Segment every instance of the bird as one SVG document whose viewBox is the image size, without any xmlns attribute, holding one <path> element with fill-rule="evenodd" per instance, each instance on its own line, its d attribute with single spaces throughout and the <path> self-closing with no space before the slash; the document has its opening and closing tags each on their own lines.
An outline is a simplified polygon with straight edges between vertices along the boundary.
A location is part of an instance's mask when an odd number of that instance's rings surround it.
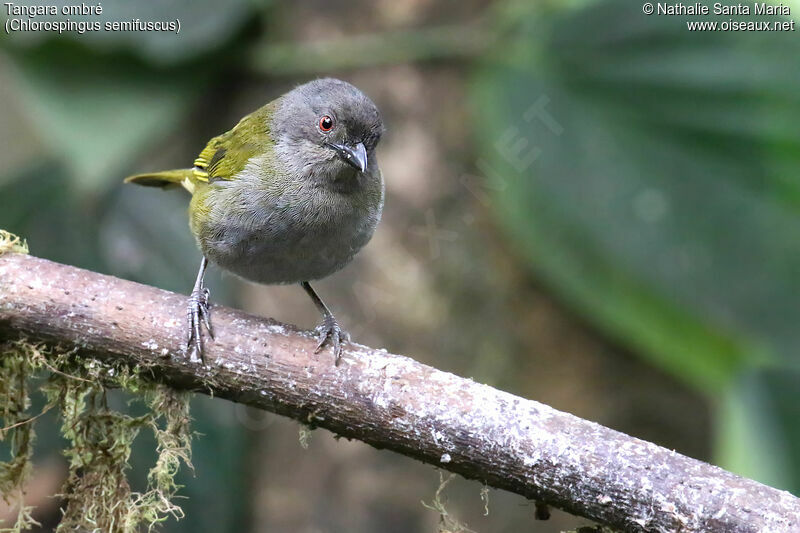
<svg viewBox="0 0 800 533">
<path fill-rule="evenodd" d="M 185 348 L 192 358 L 203 360 L 202 325 L 213 340 L 209 292 L 203 281 L 209 262 L 246 280 L 261 284 L 300 284 L 323 317 L 317 329 L 316 354 L 329 342 L 332 346 L 335 364 L 339 365 L 343 344 L 350 336 L 341 328 L 333 313 L 312 287 L 310 282 L 322 279 L 345 267 L 371 238 L 381 218 L 386 190 L 375 152 L 385 129 L 378 106 L 350 82 L 324 77 L 298 86 L 242 118 L 232 129 L 210 140 L 190 168 L 137 174 L 126 178 L 124 182 L 163 188 L 182 187 L 192 195 L 188 210 L 189 226 L 203 255 L 188 305 L 188 323 Z"/>
</svg>

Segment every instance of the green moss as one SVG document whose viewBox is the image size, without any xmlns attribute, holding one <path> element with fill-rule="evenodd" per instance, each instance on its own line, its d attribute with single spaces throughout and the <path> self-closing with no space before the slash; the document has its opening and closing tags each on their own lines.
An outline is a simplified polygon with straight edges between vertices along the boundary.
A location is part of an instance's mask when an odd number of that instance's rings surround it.
<svg viewBox="0 0 800 533">
<path fill-rule="evenodd" d="M 28 248 L 27 243 L 19 238 L 19 237 L 4 230 L 0 229 L 0 255 L 7 252 L 14 253 L 19 253 L 28 254 Z"/>
<path fill-rule="evenodd" d="M 484 511 L 483 516 L 489 516 L 489 487 L 485 485 L 480 489 L 480 496 L 481 500 L 484 504 Z"/>
<path fill-rule="evenodd" d="M 421 502 L 423 506 L 431 510 L 436 511 L 439 515 L 439 521 L 437 533 L 474 533 L 474 531 L 468 528 L 447 511 L 445 504 L 446 500 L 443 496 L 444 488 L 455 478 L 455 474 L 451 474 L 445 478 L 444 474 L 440 469 L 439 474 L 439 485 L 435 493 L 432 503 Z"/>
<path fill-rule="evenodd" d="M 32 509 L 23 503 L 23 488 L 30 476 L 32 470 L 31 461 L 35 436 L 33 429 L 32 418 L 28 412 L 30 405 L 28 385 L 28 377 L 36 371 L 34 360 L 26 356 L 25 346 L 13 348 L 0 348 L 0 417 L 2 424 L 0 431 L 0 440 L 8 440 L 10 444 L 11 458 L 0 462 L 0 493 L 7 504 L 18 509 L 17 517 L 12 530 L 18 531 L 31 528 L 36 523 L 30 514 Z"/>
<path fill-rule="evenodd" d="M 305 450 L 308 449 L 312 434 L 312 428 L 309 426 L 301 423 L 299 427 L 299 433 L 298 437 L 300 446 Z"/>
<path fill-rule="evenodd" d="M 46 377 L 46 384 L 39 389 L 47 399 L 45 410 L 57 409 L 60 414 L 61 433 L 68 443 L 63 452 L 69 463 L 69 473 L 61 494 L 65 504 L 58 531 L 134 532 L 146 527 L 150 529 L 169 517 L 182 518 L 182 511 L 173 501 L 180 487 L 174 479 L 182 463 L 190 466 L 189 394 L 169 389 L 144 378 L 138 369 L 106 363 L 72 352 L 58 352 L 25 342 L 8 342 L 0 345 L 0 415 L 3 427 L 0 438 L 10 440 L 12 452 L 9 460 L 0 464 L 0 486 L 4 499 L 19 509 L 17 520 L 7 531 L 22 531 L 34 525 L 30 509 L 22 502 L 23 488 L 30 475 L 35 416 L 29 414 L 31 380 Z M 148 475 L 148 483 L 145 492 L 132 491 L 127 478 L 132 443 L 143 429 L 152 431 L 156 438 L 158 458 Z M 110 409 L 106 401 L 106 391 L 112 388 L 125 389 L 150 408 L 146 414 L 136 417 Z"/>
</svg>

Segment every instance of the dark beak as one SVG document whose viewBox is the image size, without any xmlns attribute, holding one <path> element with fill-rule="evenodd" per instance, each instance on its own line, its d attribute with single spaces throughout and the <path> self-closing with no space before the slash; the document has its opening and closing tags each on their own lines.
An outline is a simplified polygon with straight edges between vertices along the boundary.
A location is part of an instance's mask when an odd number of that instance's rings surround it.
<svg viewBox="0 0 800 533">
<path fill-rule="evenodd" d="M 329 144 L 343 160 L 358 170 L 364 172 L 367 167 L 367 155 L 365 147 L 363 143 L 360 142 L 353 147 L 337 144 Z"/>
</svg>

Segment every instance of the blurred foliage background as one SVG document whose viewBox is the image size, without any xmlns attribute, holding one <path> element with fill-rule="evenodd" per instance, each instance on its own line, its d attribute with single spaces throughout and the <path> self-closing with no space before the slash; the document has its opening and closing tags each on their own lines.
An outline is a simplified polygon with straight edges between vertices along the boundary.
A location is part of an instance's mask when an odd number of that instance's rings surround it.
<svg viewBox="0 0 800 533">
<path fill-rule="evenodd" d="M 105 0 L 102 15 L 85 20 L 181 20 L 181 34 L 104 32 L 63 36 L 41 33 L 3 35 L 0 53 L 0 227 L 25 237 L 36 255 L 188 294 L 200 258 L 185 223 L 186 195 L 121 185 L 127 174 L 189 165 L 207 139 L 231 127 L 243 115 L 302 81 L 331 74 L 363 89 L 382 109 L 389 130 L 378 152 L 388 188 L 384 219 L 372 242 L 351 266 L 318 286 L 354 338 L 540 401 L 800 495 L 800 330 L 797 325 L 800 290 L 800 43 L 795 32 L 687 32 L 684 17 L 644 16 L 639 4 L 623 0 L 520 2 L 510 0 L 297 2 L 167 0 L 156 4 Z M 196 474 L 183 476 L 186 519 L 165 523 L 166 531 L 436 531 L 438 515 L 419 504 L 433 498 L 439 475 L 427 466 L 316 430 L 306 450 L 298 444 L 297 423 L 199 396 L 194 401 Z M 477 531 L 560 531 L 586 522 L 557 512 L 550 521 L 533 523 L 534 505 L 515 496 L 491 490 L 486 517 L 478 483 L 456 480 L 447 489 L 449 511 Z M 211 269 L 213 300 L 312 328 L 317 313 L 297 287 L 255 287 Z M 39 425 L 38 469 L 29 492 L 46 531 L 59 519 L 56 494 L 65 472 L 56 428 Z M 152 459 L 152 443 L 141 442 L 131 463 L 134 486 Z"/>
</svg>

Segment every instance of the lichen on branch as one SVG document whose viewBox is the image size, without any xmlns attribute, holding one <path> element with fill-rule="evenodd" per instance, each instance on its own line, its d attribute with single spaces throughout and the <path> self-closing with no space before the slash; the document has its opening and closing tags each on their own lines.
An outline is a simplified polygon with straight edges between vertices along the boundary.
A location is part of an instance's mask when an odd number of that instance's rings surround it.
<svg viewBox="0 0 800 533">
<path fill-rule="evenodd" d="M 59 367 L 55 370 L 105 385 L 122 375 L 85 368 L 95 359 L 147 369 L 131 373 L 131 383 L 115 386 L 156 388 L 149 375 L 176 389 L 204 393 L 280 414 L 383 449 L 395 451 L 495 488 L 503 489 L 625 531 L 649 530 L 695 532 L 800 531 L 800 500 L 792 495 L 549 407 L 381 350 L 352 343 L 347 347 L 340 367 L 315 352 L 315 336 L 290 326 L 220 306 L 214 307 L 216 339 L 206 345 L 206 365 L 187 364 L 180 348 L 184 335 L 185 296 L 26 255 L 10 253 L 0 255 L 0 334 L 9 340 L 25 338 L 78 350 L 70 367 Z M 155 416 L 160 428 L 177 438 L 161 446 L 173 450 L 172 458 L 157 464 L 144 495 L 156 487 L 167 499 L 140 499 L 154 514 L 127 513 L 133 522 L 170 516 L 172 489 L 162 479 L 187 451 L 186 411 L 175 409 L 176 417 Z M 139 420 L 112 419 L 121 431 L 152 426 Z M 103 414 L 102 395 L 84 405 L 89 415 Z M 153 500 L 165 505 L 155 510 Z"/>
</svg>

